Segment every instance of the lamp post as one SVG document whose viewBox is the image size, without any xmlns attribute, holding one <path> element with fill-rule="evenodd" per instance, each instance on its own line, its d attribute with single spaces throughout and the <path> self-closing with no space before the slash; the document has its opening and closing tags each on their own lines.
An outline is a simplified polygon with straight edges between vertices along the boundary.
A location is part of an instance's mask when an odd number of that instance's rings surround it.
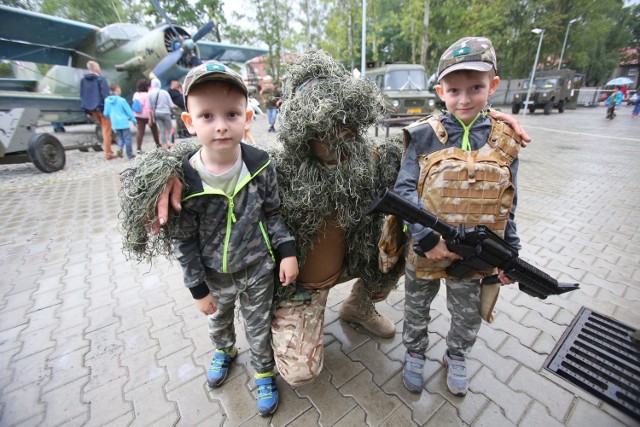
<svg viewBox="0 0 640 427">
<path fill-rule="evenodd" d="M 571 20 L 570 20 L 567 26 L 567 28 L 561 52 L 560 59 L 558 67 L 558 70 L 560 70 L 565 49 L 568 37 L 568 36 L 570 25 L 580 20 L 580 18 L 576 18 Z"/>
<path fill-rule="evenodd" d="M 535 34 L 540 34 L 540 38 L 532 70 L 525 103 L 523 111 L 523 115 L 525 115 L 528 109 L 530 97 L 531 88 L 532 88 L 535 75 L 536 68 L 543 38 L 544 33 L 544 29 L 536 28 L 530 31 Z"/>
<path fill-rule="evenodd" d="M 364 78 L 366 74 L 366 12 L 367 4 L 366 0 L 363 0 L 362 9 L 362 29 L 361 52 L 361 77 Z"/>
</svg>

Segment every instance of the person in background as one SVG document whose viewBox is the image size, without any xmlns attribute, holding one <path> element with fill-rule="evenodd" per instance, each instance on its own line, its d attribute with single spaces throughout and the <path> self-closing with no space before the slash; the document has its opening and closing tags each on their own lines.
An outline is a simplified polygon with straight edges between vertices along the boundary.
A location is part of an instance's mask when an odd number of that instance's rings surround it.
<svg viewBox="0 0 640 427">
<path fill-rule="evenodd" d="M 131 140 L 131 135 L 129 127 L 129 121 L 136 125 L 136 119 L 131 108 L 125 99 L 121 97 L 121 89 L 118 84 L 112 83 L 109 87 L 111 94 L 105 101 L 104 116 L 111 120 L 112 126 L 116 133 L 118 143 L 117 156 L 122 158 L 123 154 L 123 148 L 126 148 L 127 159 L 133 159 L 135 156 L 132 151 Z"/>
<path fill-rule="evenodd" d="M 173 128 L 171 114 L 173 108 L 175 107 L 168 92 L 161 87 L 161 83 L 157 78 L 151 79 L 151 89 L 148 96 L 150 107 L 150 112 L 149 121 L 157 124 L 160 138 L 161 148 L 168 149 L 173 147 L 171 139 Z"/>
<path fill-rule="evenodd" d="M 146 126 L 148 123 L 152 134 L 156 147 L 160 147 L 159 135 L 157 126 L 154 122 L 150 122 L 149 118 L 151 113 L 150 105 L 148 99 L 149 81 L 143 78 L 138 80 L 136 84 L 136 91 L 134 94 L 132 100 L 134 104 L 137 101 L 140 105 L 139 111 L 133 111 L 137 122 L 136 145 L 138 154 L 142 154 L 142 144 Z"/>
<path fill-rule="evenodd" d="M 101 74 L 101 69 L 99 64 L 94 61 L 87 61 L 87 68 L 88 72 L 83 77 L 80 84 L 80 95 L 81 107 L 88 117 L 92 117 L 97 121 L 102 133 L 105 158 L 110 160 L 116 157 L 111 148 L 112 140 L 112 128 L 110 120 L 104 116 L 104 100 L 109 94 L 109 89 L 107 81 Z"/>
<path fill-rule="evenodd" d="M 170 83 L 170 88 L 167 90 L 175 107 L 173 111 L 174 111 L 176 126 L 176 133 L 179 138 L 188 138 L 190 135 L 185 126 L 182 120 L 181 116 L 185 109 L 182 87 L 178 80 L 172 80 Z"/>
<path fill-rule="evenodd" d="M 276 132 L 275 125 L 276 122 L 278 109 L 282 101 L 281 98 L 282 97 L 277 83 L 272 83 L 272 78 L 269 76 L 265 76 L 263 83 L 263 89 L 259 92 L 263 102 L 267 110 L 267 115 L 270 127 L 269 126 L 268 133 Z"/>
<path fill-rule="evenodd" d="M 616 116 L 615 111 L 616 108 L 620 108 L 622 104 L 623 100 L 623 96 L 619 85 L 614 90 L 614 92 L 609 96 L 605 102 L 605 104 L 607 107 L 607 112 L 606 119 L 612 120 Z"/>
</svg>

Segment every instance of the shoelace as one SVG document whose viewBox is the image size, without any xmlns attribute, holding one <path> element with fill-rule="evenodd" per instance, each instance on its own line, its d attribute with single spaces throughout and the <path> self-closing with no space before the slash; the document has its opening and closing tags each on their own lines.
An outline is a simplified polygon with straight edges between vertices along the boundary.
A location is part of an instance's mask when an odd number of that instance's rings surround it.
<svg viewBox="0 0 640 427">
<path fill-rule="evenodd" d="M 223 366 L 226 361 L 224 358 L 214 358 L 210 366 L 210 370 L 215 372 L 219 372 Z"/>
<path fill-rule="evenodd" d="M 258 388 L 258 397 L 261 398 L 268 398 L 272 397 L 273 389 L 271 384 L 266 384 L 264 385 L 259 385 Z M 267 391 L 264 390 L 266 389 Z"/>
</svg>

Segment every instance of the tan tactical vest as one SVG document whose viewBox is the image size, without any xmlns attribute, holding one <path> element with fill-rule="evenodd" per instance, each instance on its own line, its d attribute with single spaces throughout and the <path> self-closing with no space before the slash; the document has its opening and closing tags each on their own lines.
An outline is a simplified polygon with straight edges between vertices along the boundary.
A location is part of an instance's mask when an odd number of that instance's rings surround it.
<svg viewBox="0 0 640 427">
<path fill-rule="evenodd" d="M 491 119 L 492 127 L 487 143 L 477 151 L 465 151 L 454 147 L 443 149 L 432 154 L 419 157 L 420 175 L 417 191 L 427 209 L 449 224 L 456 226 L 462 223 L 466 226 L 485 225 L 502 237 L 512 205 L 515 192 L 509 167 L 517 156 L 520 148 L 520 142 L 509 125 Z M 410 249 L 406 260 L 414 266 L 417 277 L 425 279 L 448 278 L 444 270 L 450 265 L 451 261 L 433 261 L 417 255 Z M 436 117 L 430 116 L 411 126 L 427 123 L 432 126 L 435 134 L 443 145 L 447 142 L 448 135 L 443 125 Z M 497 272 L 488 271 L 477 273 L 466 279 L 479 279 Z M 405 146 L 410 142 L 405 139 Z"/>
</svg>

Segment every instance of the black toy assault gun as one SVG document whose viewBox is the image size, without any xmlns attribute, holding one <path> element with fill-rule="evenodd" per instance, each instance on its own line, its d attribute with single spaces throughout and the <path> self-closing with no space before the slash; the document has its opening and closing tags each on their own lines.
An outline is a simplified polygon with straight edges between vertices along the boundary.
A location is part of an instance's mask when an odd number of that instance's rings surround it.
<svg viewBox="0 0 640 427">
<path fill-rule="evenodd" d="M 532 296 L 544 299 L 549 295 L 556 295 L 579 289 L 579 284 L 561 283 L 535 267 L 519 258 L 517 250 L 485 226 L 465 227 L 463 223 L 457 227 L 452 226 L 441 220 L 430 212 L 408 201 L 386 188 L 373 201 L 367 209 L 366 214 L 381 213 L 394 215 L 410 223 L 416 223 L 432 229 L 441 234 L 445 241 L 449 251 L 459 255 L 463 258 L 455 262 L 445 270 L 451 277 L 464 278 L 474 272 L 496 268 L 503 270 L 507 276 L 518 283 L 520 290 Z M 483 279 L 482 284 L 500 283 L 496 275 Z"/>
</svg>

